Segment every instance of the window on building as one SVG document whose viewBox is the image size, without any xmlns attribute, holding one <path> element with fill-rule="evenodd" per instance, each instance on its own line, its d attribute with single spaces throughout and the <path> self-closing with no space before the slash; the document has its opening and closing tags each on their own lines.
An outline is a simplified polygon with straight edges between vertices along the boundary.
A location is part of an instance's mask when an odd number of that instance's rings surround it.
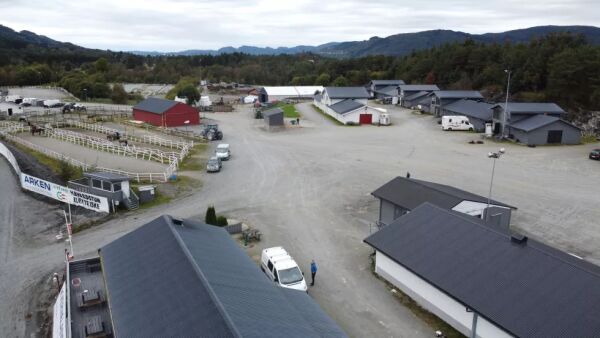
<svg viewBox="0 0 600 338">
<path fill-rule="evenodd" d="M 122 187 L 121 189 L 121 183 L 113 183 L 113 191 L 121 191 Z"/>
<path fill-rule="evenodd" d="M 92 179 L 92 186 L 95 188 L 102 189 L 102 181 L 94 179 Z"/>
<path fill-rule="evenodd" d="M 111 183 L 107 181 L 104 181 L 102 182 L 103 186 L 103 190 L 111 191 Z"/>
</svg>

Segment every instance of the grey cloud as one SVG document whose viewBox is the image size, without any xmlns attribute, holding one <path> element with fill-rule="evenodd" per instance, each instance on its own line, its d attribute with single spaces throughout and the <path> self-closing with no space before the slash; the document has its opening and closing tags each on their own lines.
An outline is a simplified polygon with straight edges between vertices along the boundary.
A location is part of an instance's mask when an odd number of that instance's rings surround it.
<svg viewBox="0 0 600 338">
<path fill-rule="evenodd" d="M 392 34 L 442 28 L 477 33 L 496 32 L 539 25 L 599 25 L 600 3 L 590 0 L 489 0 L 484 2 L 461 0 L 448 1 L 434 0 L 410 1 L 377 0 L 367 1 L 354 0 L 338 1 L 296 0 L 292 1 L 272 0 L 240 1 L 236 0 L 214 1 L 170 0 L 92 0 L 84 1 L 0 0 L 0 11 L 11 15 L 3 16 L 2 23 L 14 29 L 26 29 L 64 41 L 68 41 L 88 47 L 118 50 L 154 50 L 171 51 L 187 49 L 203 49 L 245 45 L 268 46 L 292 46 L 302 44 L 314 45 L 334 41 L 366 40 L 372 36 L 387 36 Z"/>
</svg>

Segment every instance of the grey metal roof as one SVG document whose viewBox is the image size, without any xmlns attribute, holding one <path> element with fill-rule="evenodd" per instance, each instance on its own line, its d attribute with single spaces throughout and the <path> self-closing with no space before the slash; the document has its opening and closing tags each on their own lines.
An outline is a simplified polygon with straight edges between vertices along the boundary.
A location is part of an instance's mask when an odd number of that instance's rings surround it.
<svg viewBox="0 0 600 338">
<path fill-rule="evenodd" d="M 265 111 L 262 112 L 263 117 L 269 117 L 274 115 L 283 114 L 283 110 L 281 108 L 277 107 L 275 108 L 269 109 Z"/>
<path fill-rule="evenodd" d="M 410 101 L 423 97 L 427 96 L 431 93 L 428 91 L 421 91 L 416 93 L 405 97 L 404 99 L 408 101 Z"/>
<path fill-rule="evenodd" d="M 435 91 L 440 90 L 438 86 L 437 85 L 417 84 L 413 85 L 409 84 L 405 84 L 403 85 L 398 85 L 399 89 L 407 91 Z"/>
<path fill-rule="evenodd" d="M 135 105 L 132 109 L 140 110 L 157 114 L 162 114 L 179 103 L 175 101 L 151 97 L 144 100 Z"/>
<path fill-rule="evenodd" d="M 315 94 L 314 100 L 318 102 L 320 102 L 322 98 L 322 94 Z"/>
<path fill-rule="evenodd" d="M 508 109 L 510 113 L 529 114 L 551 113 L 552 114 L 562 114 L 566 113 L 561 107 L 554 103 L 528 103 L 508 102 Z M 499 103 L 493 107 L 501 107 L 504 111 L 505 103 Z"/>
<path fill-rule="evenodd" d="M 371 79 L 370 84 L 378 86 L 383 85 L 387 85 L 385 86 L 392 85 L 402 85 L 406 83 L 402 80 L 372 80 Z"/>
<path fill-rule="evenodd" d="M 476 91 L 454 90 L 440 90 L 438 91 L 434 91 L 429 95 L 433 95 L 443 99 L 444 98 L 458 98 L 456 99 L 464 98 L 479 99 L 483 99 L 483 97 L 480 92 Z"/>
<path fill-rule="evenodd" d="M 375 93 L 383 94 L 389 96 L 397 96 L 398 94 L 398 86 L 394 85 L 390 85 L 392 86 L 387 86 L 380 89 L 375 90 Z"/>
<path fill-rule="evenodd" d="M 114 173 L 104 172 L 85 172 L 83 173 L 84 177 L 97 178 L 107 181 L 114 182 L 128 181 L 131 179 L 128 177 L 123 175 L 119 175 Z"/>
<path fill-rule="evenodd" d="M 442 108 L 445 110 L 464 115 L 470 117 L 472 117 L 486 121 L 491 121 L 493 113 L 492 108 L 494 105 L 492 104 L 470 100 L 465 99 L 461 99 L 445 106 Z"/>
<path fill-rule="evenodd" d="M 410 178 L 398 176 L 377 189 L 371 194 L 375 197 L 386 200 L 405 209 L 412 210 L 426 202 L 431 203 L 446 209 L 451 209 L 463 201 L 470 201 L 483 203 L 487 203 L 487 197 L 480 196 L 451 186 Z M 515 209 L 517 208 L 491 199 L 492 204 Z"/>
<path fill-rule="evenodd" d="M 511 128 L 518 129 L 527 132 L 535 130 L 550 124 L 558 121 L 564 124 L 573 128 L 580 129 L 580 128 L 569 123 L 555 116 L 551 116 L 540 114 L 539 115 L 535 115 L 511 124 L 510 125 Z"/>
<path fill-rule="evenodd" d="M 356 110 L 365 107 L 362 103 L 350 99 L 346 99 L 334 104 L 329 106 L 329 107 L 337 113 L 342 115 Z"/>
<path fill-rule="evenodd" d="M 270 282 L 246 253 L 241 250 L 224 229 L 189 220 L 177 224 L 168 216 L 162 216 L 103 247 L 99 252 L 102 259 L 115 333 L 120 337 L 193 336 L 217 336 L 222 337 L 241 336 L 250 337 L 283 336 L 297 337 L 346 336 L 343 332 L 305 292 L 281 289 Z"/>
<path fill-rule="evenodd" d="M 326 91 L 330 99 L 343 99 L 347 98 L 360 99 L 366 99 L 370 97 L 367 91 L 364 87 L 325 87 L 324 91 Z"/>
<path fill-rule="evenodd" d="M 509 232 L 490 227 L 479 219 L 443 209 L 431 204 L 424 204 L 401 217 L 393 223 L 365 239 L 365 242 L 465 306 L 513 335 L 520 337 L 600 337 L 600 268 L 570 255 L 528 238 L 525 243 L 512 242 Z"/>
</svg>

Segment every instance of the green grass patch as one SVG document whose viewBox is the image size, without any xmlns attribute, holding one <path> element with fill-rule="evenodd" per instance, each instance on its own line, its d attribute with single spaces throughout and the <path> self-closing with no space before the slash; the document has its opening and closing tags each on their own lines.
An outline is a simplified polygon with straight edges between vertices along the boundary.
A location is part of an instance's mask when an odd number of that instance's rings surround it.
<svg viewBox="0 0 600 338">
<path fill-rule="evenodd" d="M 35 158 L 38 162 L 47 167 L 53 172 L 58 175 L 66 181 L 80 178 L 83 176 L 83 172 L 81 168 L 71 165 L 64 161 L 59 160 L 48 156 L 42 153 L 17 143 L 12 143 L 16 148 L 30 155 Z"/>
<path fill-rule="evenodd" d="M 170 203 L 173 199 L 173 197 L 169 196 L 158 191 L 158 189 L 155 189 L 155 196 L 153 200 L 148 202 L 142 203 L 140 204 L 139 209 L 140 210 L 144 210 L 152 208 L 159 205 Z M 139 195 L 139 190 L 135 193 Z"/>
<path fill-rule="evenodd" d="M 598 138 L 595 134 L 591 133 L 593 134 L 586 134 L 582 135 L 581 139 L 581 143 L 583 144 L 596 143 L 598 142 Z"/>
<path fill-rule="evenodd" d="M 297 118 L 301 117 L 301 115 L 296 109 L 294 104 L 289 104 L 283 103 L 279 103 L 275 105 L 283 110 L 284 116 L 284 117 L 289 118 Z"/>
<path fill-rule="evenodd" d="M 194 145 L 194 147 L 190 150 L 189 154 L 180 164 L 178 169 L 181 171 L 192 171 L 203 170 L 205 166 L 205 156 L 201 156 L 208 150 L 208 143 L 199 143 Z"/>
<path fill-rule="evenodd" d="M 342 123 L 333 117 L 327 114 L 321 109 L 315 105 L 313 104 L 311 105 L 315 111 L 319 113 L 323 116 L 336 124 L 341 126 L 345 126 L 346 125 Z"/>
</svg>

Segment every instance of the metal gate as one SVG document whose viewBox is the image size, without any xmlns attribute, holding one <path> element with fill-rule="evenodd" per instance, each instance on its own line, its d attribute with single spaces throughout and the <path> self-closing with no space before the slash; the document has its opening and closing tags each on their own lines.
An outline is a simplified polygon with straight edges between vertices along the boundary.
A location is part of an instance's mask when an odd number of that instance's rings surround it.
<svg viewBox="0 0 600 338">
<path fill-rule="evenodd" d="M 547 143 L 552 144 L 557 144 L 562 143 L 562 139 L 563 131 L 561 130 L 549 130 L 547 136 Z"/>
</svg>

